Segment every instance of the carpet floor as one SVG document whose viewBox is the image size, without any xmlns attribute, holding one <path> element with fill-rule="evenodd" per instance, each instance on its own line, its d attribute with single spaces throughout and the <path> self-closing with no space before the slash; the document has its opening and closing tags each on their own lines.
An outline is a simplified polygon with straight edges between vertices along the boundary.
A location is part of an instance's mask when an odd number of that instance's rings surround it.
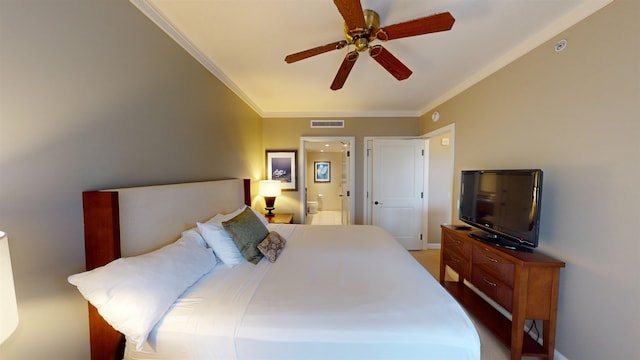
<svg viewBox="0 0 640 360">
<path fill-rule="evenodd" d="M 511 354 L 509 349 L 499 341 L 480 323 L 471 315 L 469 316 L 475 325 L 479 335 L 481 343 L 481 360 L 509 360 Z M 421 251 L 409 251 L 419 263 L 423 265 L 428 272 L 437 279 L 439 278 L 439 274 L 440 250 L 423 250 Z M 526 360 L 539 359 L 535 357 L 523 357 L 522 360 Z"/>
</svg>

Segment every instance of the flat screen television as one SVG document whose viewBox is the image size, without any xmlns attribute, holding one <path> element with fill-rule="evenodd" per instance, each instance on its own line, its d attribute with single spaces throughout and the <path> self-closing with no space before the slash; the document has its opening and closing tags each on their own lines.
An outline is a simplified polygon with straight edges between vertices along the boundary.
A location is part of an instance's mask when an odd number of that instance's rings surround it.
<svg viewBox="0 0 640 360">
<path fill-rule="evenodd" d="M 461 176 L 459 219 L 464 222 L 480 230 L 471 232 L 469 236 L 508 248 L 520 250 L 530 250 L 538 246 L 538 241 L 541 203 L 543 171 L 539 169 L 530 169 L 526 170 L 463 170 Z"/>
</svg>

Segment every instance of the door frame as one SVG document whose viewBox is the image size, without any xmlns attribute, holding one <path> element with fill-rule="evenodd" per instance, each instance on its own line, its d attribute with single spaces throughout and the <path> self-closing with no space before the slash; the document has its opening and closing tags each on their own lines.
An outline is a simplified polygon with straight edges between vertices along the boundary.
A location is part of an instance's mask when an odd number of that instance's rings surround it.
<svg viewBox="0 0 640 360">
<path fill-rule="evenodd" d="M 437 136 L 447 133 L 451 134 L 449 141 L 450 153 L 450 183 L 448 187 L 450 199 L 446 213 L 445 223 L 452 224 L 454 191 L 455 175 L 455 122 L 422 135 L 421 137 L 428 139 L 431 139 Z M 440 243 L 429 243 L 428 235 L 424 240 L 423 247 L 426 249 L 440 249 L 441 245 Z M 429 194 L 429 186 L 425 186 L 425 198 L 428 204 Z M 429 166 L 429 159 L 425 157 L 425 166 Z M 425 234 L 428 234 L 428 225 L 424 226 Z M 428 174 L 428 169 L 425 169 L 425 174 Z M 428 181 L 424 183 L 428 185 Z"/>
<path fill-rule="evenodd" d="M 351 210 L 349 213 L 349 222 L 354 225 L 355 203 L 355 136 L 302 136 L 300 139 L 300 147 L 299 152 L 301 155 L 298 160 L 298 177 L 301 182 L 301 188 L 299 192 L 300 196 L 300 203 L 301 223 L 306 224 L 306 180 L 306 155 L 305 142 L 315 142 L 338 141 L 348 142 L 349 144 L 347 150 L 350 151 L 349 162 L 349 185 L 348 192 L 349 190 L 349 205 Z"/>
</svg>

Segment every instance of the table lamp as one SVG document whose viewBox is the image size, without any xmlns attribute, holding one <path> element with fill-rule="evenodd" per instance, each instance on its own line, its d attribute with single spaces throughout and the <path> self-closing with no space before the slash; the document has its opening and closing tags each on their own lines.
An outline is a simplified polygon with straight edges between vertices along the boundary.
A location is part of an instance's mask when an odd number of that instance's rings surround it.
<svg viewBox="0 0 640 360">
<path fill-rule="evenodd" d="M 265 216 L 273 216 L 274 205 L 276 197 L 281 195 L 281 182 L 277 180 L 261 180 L 259 184 L 259 194 L 264 197 L 267 213 Z"/>
<path fill-rule="evenodd" d="M 4 232 L 0 230 L 0 343 L 3 343 L 14 331 L 18 324 L 18 314 L 13 277 L 8 242 L 8 238 Z"/>
</svg>

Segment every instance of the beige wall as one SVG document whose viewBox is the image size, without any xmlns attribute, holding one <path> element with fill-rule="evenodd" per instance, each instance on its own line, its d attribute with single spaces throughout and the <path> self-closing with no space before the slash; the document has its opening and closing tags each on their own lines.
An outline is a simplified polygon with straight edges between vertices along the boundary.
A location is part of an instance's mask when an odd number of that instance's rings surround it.
<svg viewBox="0 0 640 360">
<path fill-rule="evenodd" d="M 340 195 L 341 191 L 342 173 L 342 153 L 336 152 L 309 152 L 307 155 L 306 173 L 307 185 L 307 192 L 308 200 L 317 201 L 317 194 L 322 194 L 322 210 L 341 210 L 341 199 Z M 327 161 L 331 163 L 331 167 L 330 182 L 314 182 L 314 161 Z"/>
<path fill-rule="evenodd" d="M 436 135 L 430 138 L 428 153 L 429 158 L 428 167 L 428 203 L 427 214 L 428 226 L 426 240 L 427 238 L 427 246 L 440 245 L 441 237 L 441 231 L 440 224 L 451 223 L 452 170 L 452 131 L 448 131 L 444 133 Z M 443 146 L 443 139 L 447 139 L 450 143 Z"/>
<path fill-rule="evenodd" d="M 155 183 L 164 183 L 233 177 L 261 178 L 264 166 L 264 155 L 261 142 L 262 122 L 256 114 L 126 0 L 94 1 L 0 1 L 0 226 L 9 236 L 19 308 L 20 323 L 17 330 L 0 348 L 0 359 L 89 359 L 87 306 L 77 290 L 65 281 L 68 275 L 85 269 L 81 193 L 85 190 Z"/>
<path fill-rule="evenodd" d="M 629 359 L 637 357 L 637 337 L 640 332 L 640 283 L 637 279 L 638 217 L 640 157 L 640 1 L 618 0 L 475 86 L 437 108 L 441 116 L 439 123 L 431 122 L 431 111 L 422 118 L 421 131 L 427 132 L 452 122 L 456 123 L 455 172 L 455 188 L 459 187 L 459 170 L 474 168 L 542 168 L 544 172 L 540 249 L 565 261 L 568 266 L 561 272 L 557 349 L 569 359 Z M 562 38 L 568 39 L 568 47 L 561 53 L 554 52 L 552 44 Z"/>
<path fill-rule="evenodd" d="M 263 144 L 265 149 L 298 149 L 300 145 L 300 137 L 307 136 L 355 136 L 354 150 L 355 154 L 355 223 L 361 225 L 363 216 L 363 199 L 362 194 L 364 187 L 363 167 L 364 161 L 364 136 L 419 136 L 419 118 L 340 118 L 345 120 L 345 127 L 340 129 L 310 129 L 310 118 L 268 118 L 263 120 Z M 294 221 L 300 222 L 300 192 L 287 191 L 283 195 L 283 199 L 278 198 L 279 207 L 284 206 L 283 211 L 294 213 Z"/>
</svg>

